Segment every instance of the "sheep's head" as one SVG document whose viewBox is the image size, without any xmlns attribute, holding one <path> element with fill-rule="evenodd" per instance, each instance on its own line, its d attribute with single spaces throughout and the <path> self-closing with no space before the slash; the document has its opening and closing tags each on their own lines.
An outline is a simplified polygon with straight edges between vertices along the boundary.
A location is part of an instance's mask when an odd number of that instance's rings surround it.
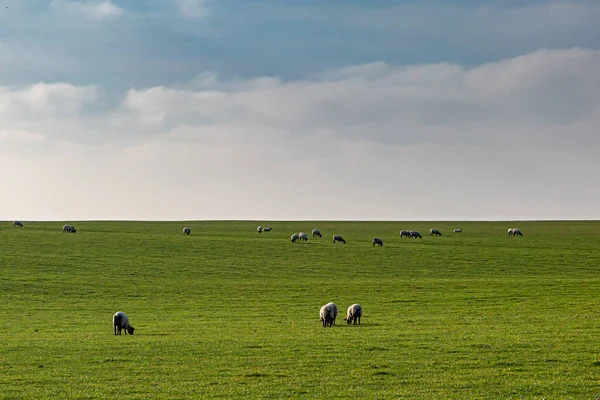
<svg viewBox="0 0 600 400">
<path fill-rule="evenodd" d="M 128 334 L 133 335 L 135 328 L 132 327 L 132 326 L 128 326 L 130 327 L 127 327 L 127 330 Z"/>
</svg>

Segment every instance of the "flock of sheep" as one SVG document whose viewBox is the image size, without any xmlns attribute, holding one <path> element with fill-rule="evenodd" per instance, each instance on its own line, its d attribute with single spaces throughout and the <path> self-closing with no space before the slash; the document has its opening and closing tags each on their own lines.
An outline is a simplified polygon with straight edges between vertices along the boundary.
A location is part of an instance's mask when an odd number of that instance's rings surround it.
<svg viewBox="0 0 600 400">
<path fill-rule="evenodd" d="M 130 325 L 128 316 L 124 313 L 120 311 L 113 315 L 113 327 L 115 335 L 120 335 L 123 330 L 133 336 L 135 328 Z M 324 328 L 325 327 L 334 325 L 338 314 L 338 308 L 335 303 L 331 302 L 321 307 L 320 312 L 320 320 Z M 348 307 L 345 320 L 349 325 L 354 324 L 360 324 L 362 313 L 362 307 L 358 304 L 353 304 Z M 400 230 L 400 238 L 422 238 L 422 236 L 418 231 L 408 230 Z M 299 232 L 292 235 L 290 240 L 294 243 L 308 240 L 308 235 L 304 232 Z M 523 236 L 523 233 L 517 228 L 510 228 L 508 231 L 509 236 Z M 63 233 L 76 233 L 76 228 L 72 225 L 63 225 Z M 339 235 L 333 235 L 333 243 L 346 243 L 345 239 Z M 373 246 L 383 247 L 383 242 L 380 238 L 374 237 L 372 241 Z M 257 232 L 259 233 L 272 231 L 272 227 L 267 227 L 257 226 Z M 442 232 L 437 229 L 433 228 L 429 232 L 430 236 L 442 236 Z M 317 229 L 312 229 L 312 238 L 322 238 L 321 232 Z M 23 227 L 22 221 L 14 220 L 13 227 Z M 190 235 L 192 230 L 188 227 L 184 227 L 182 232 L 186 235 Z M 461 233 L 462 229 L 454 229 L 454 233 Z"/>
</svg>

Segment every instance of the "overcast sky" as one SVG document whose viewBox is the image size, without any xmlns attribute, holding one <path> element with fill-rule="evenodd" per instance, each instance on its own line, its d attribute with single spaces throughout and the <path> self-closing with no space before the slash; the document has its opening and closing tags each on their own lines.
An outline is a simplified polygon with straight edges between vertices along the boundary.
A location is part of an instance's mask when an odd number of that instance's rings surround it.
<svg viewBox="0 0 600 400">
<path fill-rule="evenodd" d="M 0 220 L 144 219 L 149 220 L 217 219 L 437 220 L 600 219 L 600 1 L 483 0 L 431 1 L 384 0 L 294 1 L 266 0 L 5 0 L 0 12 L 0 169 L 3 190 L 0 196 Z"/>
</svg>

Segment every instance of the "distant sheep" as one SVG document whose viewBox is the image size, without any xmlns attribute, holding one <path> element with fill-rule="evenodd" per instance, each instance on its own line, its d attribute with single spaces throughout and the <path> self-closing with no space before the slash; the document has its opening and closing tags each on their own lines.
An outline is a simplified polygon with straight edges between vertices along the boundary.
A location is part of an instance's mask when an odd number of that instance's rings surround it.
<svg viewBox="0 0 600 400">
<path fill-rule="evenodd" d="M 260 233 L 261 233 L 263 229 L 262 226 L 259 225 L 257 228 L 257 232 Z"/>
<path fill-rule="evenodd" d="M 299 237 L 298 233 L 294 233 L 291 237 L 292 244 L 293 243 L 294 243 L 298 241 L 299 241 Z"/>
<path fill-rule="evenodd" d="M 375 237 L 372 240 L 372 242 L 373 246 L 378 245 L 380 246 L 378 247 L 382 247 L 383 246 L 383 242 L 382 239 Z"/>
<path fill-rule="evenodd" d="M 135 328 L 130 325 L 128 316 L 120 311 L 113 315 L 113 326 L 115 335 L 121 335 L 121 331 L 125 328 L 126 333 L 133 335 Z"/>
<path fill-rule="evenodd" d="M 509 228 L 508 230 L 508 234 L 509 236 L 513 236 L 513 234 L 514 228 Z"/>
<path fill-rule="evenodd" d="M 342 236 L 338 235 L 333 235 L 333 243 L 340 242 L 346 244 L 346 242 Z"/>
<path fill-rule="evenodd" d="M 271 227 L 267 227 L 262 229 L 264 230 L 263 231 L 265 232 L 269 232 L 273 229 Z"/>
<path fill-rule="evenodd" d="M 13 227 L 23 227 L 23 223 L 20 221 L 14 221 L 13 223 Z"/>
<path fill-rule="evenodd" d="M 322 236 L 321 232 L 317 229 L 313 229 L 312 232 L 313 239 L 314 237 L 318 237 L 321 238 Z"/>
<path fill-rule="evenodd" d="M 410 231 L 410 237 L 413 238 L 421 238 L 422 240 L 422 235 L 417 231 Z"/>
<path fill-rule="evenodd" d="M 76 233 L 76 230 L 74 226 L 72 225 L 64 225 L 63 228 L 63 233 Z"/>
<path fill-rule="evenodd" d="M 442 233 L 437 229 L 431 229 L 430 232 L 430 236 L 442 236 Z"/>
<path fill-rule="evenodd" d="M 358 304 L 352 304 L 347 310 L 347 314 L 345 319 L 349 325 L 353 324 L 356 325 L 356 324 L 360 325 L 360 322 L 362 314 L 362 307 Z"/>
<path fill-rule="evenodd" d="M 461 233 L 462 231 L 462 229 L 458 228 L 459 229 L 454 229 L 454 233 Z"/>
<path fill-rule="evenodd" d="M 304 232 L 299 232 L 298 235 L 298 239 L 301 241 L 307 241 L 308 239 L 308 237 L 306 233 Z"/>
<path fill-rule="evenodd" d="M 513 228 L 512 231 L 512 236 L 523 236 L 523 233 L 517 228 Z"/>
<path fill-rule="evenodd" d="M 410 231 L 408 230 L 401 230 L 400 232 L 400 236 L 401 238 L 405 237 L 410 238 Z"/>
<path fill-rule="evenodd" d="M 186 235 L 190 235 L 191 231 L 192 230 L 188 227 L 184 227 L 183 229 L 183 233 Z"/>
<path fill-rule="evenodd" d="M 331 302 L 321 307 L 320 312 L 320 320 L 322 323 L 323 327 L 335 325 L 335 320 L 337 316 L 338 312 L 338 308 L 336 304 Z"/>
</svg>

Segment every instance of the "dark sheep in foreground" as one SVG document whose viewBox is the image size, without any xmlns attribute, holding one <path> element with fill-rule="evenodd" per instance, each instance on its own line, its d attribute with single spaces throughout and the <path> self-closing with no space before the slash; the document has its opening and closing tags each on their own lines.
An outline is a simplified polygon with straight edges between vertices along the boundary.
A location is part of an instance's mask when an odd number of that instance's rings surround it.
<svg viewBox="0 0 600 400">
<path fill-rule="evenodd" d="M 335 320 L 338 313 L 338 309 L 336 303 L 331 302 L 321 307 L 320 312 L 320 319 L 322 323 L 323 327 L 335 325 Z"/>
<path fill-rule="evenodd" d="M 299 232 L 298 235 L 298 239 L 301 241 L 305 241 L 305 243 L 308 239 L 308 237 L 306 233 L 304 232 Z"/>
<path fill-rule="evenodd" d="M 186 235 L 190 235 L 191 231 L 192 230 L 188 227 L 184 227 L 183 229 L 183 233 Z"/>
<path fill-rule="evenodd" d="M 342 236 L 338 235 L 333 235 L 333 243 L 340 242 L 346 244 L 346 242 Z"/>
<path fill-rule="evenodd" d="M 13 223 L 13 227 L 23 227 L 23 223 L 20 221 L 14 221 Z"/>
<path fill-rule="evenodd" d="M 321 232 L 317 229 L 313 229 L 312 232 L 313 239 L 314 237 L 318 237 L 321 238 L 322 236 Z"/>
<path fill-rule="evenodd" d="M 362 307 L 358 304 L 352 304 L 347 310 L 347 315 L 345 319 L 350 326 L 352 324 L 356 325 L 356 324 L 360 325 L 360 321 L 362 314 Z"/>
<path fill-rule="evenodd" d="M 442 233 L 437 229 L 431 229 L 430 232 L 430 236 L 442 236 Z"/>
<path fill-rule="evenodd" d="M 294 243 L 298 241 L 299 241 L 299 235 L 296 233 L 295 233 L 291 236 L 291 240 L 293 244 Z"/>
<path fill-rule="evenodd" d="M 410 231 L 410 237 L 413 238 L 421 238 L 422 240 L 422 235 L 417 231 Z"/>
<path fill-rule="evenodd" d="M 403 237 L 410 238 L 410 231 L 408 230 L 401 230 L 400 233 L 400 237 L 403 238 Z"/>
<path fill-rule="evenodd" d="M 381 247 L 384 245 L 382 239 L 375 237 L 372 240 L 372 242 L 373 246 L 378 245 Z"/>
<path fill-rule="evenodd" d="M 121 335 L 121 331 L 124 329 L 126 333 L 133 335 L 135 328 L 130 325 L 128 316 L 120 311 L 113 315 L 113 326 L 115 335 Z"/>
</svg>

